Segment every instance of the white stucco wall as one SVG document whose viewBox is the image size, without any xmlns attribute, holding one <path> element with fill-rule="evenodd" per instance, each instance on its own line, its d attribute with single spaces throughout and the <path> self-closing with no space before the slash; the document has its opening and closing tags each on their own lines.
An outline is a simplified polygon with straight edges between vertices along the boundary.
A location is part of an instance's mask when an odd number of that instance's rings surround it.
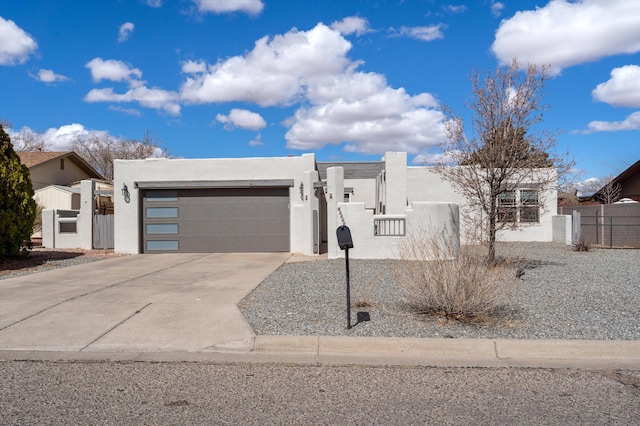
<svg viewBox="0 0 640 426">
<path fill-rule="evenodd" d="M 404 214 L 406 208 L 408 204 L 407 193 L 407 156 L 406 152 L 386 152 L 384 157 L 386 178 L 385 181 L 386 187 L 385 192 L 386 198 L 385 203 L 385 214 Z"/>
<path fill-rule="evenodd" d="M 375 259 L 387 259 L 410 258 L 410 254 L 402 247 L 410 242 L 412 236 L 416 237 L 432 232 L 447 238 L 452 247 L 459 247 L 459 212 L 457 204 L 445 203 L 417 202 L 406 208 L 403 215 L 374 215 L 372 210 L 365 209 L 364 203 L 337 203 L 336 208 L 342 213 L 345 223 L 350 228 L 354 246 L 349 253 L 350 258 Z M 404 218 L 406 225 L 406 236 L 374 236 L 374 219 L 383 217 L 396 218 Z M 335 258 L 344 257 L 344 253 L 334 242 L 333 250 L 329 250 L 329 258 Z M 338 214 L 337 227 L 342 224 Z"/>
<path fill-rule="evenodd" d="M 158 159 L 136 160 L 114 160 L 115 251 L 122 253 L 140 253 L 140 201 L 139 190 L 135 188 L 134 182 L 174 181 L 183 182 L 208 181 L 231 181 L 293 179 L 295 184 L 290 190 L 291 251 L 311 254 L 310 238 L 307 234 L 312 231 L 309 221 L 310 212 L 314 207 L 310 196 L 307 200 L 301 199 L 299 186 L 304 178 L 304 172 L 315 171 L 315 157 L 312 153 L 296 157 L 216 159 Z M 127 185 L 130 196 L 129 203 L 125 202 L 121 192 L 123 184 Z M 313 194 L 313 189 L 305 184 L 305 195 Z M 312 179 L 317 179 L 317 174 L 309 175 L 306 183 L 310 184 Z"/>
<path fill-rule="evenodd" d="M 562 243 L 568 245 L 572 245 L 572 216 L 568 215 L 552 215 L 553 233 L 553 241 Z"/>
<path fill-rule="evenodd" d="M 420 201 L 453 202 L 459 204 L 461 211 L 468 212 L 469 208 L 465 198 L 455 191 L 451 183 L 443 179 L 429 167 L 407 167 L 407 196 L 409 203 Z M 519 224 L 518 229 L 507 229 L 499 231 L 497 237 L 498 241 L 539 241 L 543 242 L 552 241 L 553 233 L 552 216 L 556 214 L 557 194 L 554 188 L 549 188 L 539 196 L 542 204 L 539 223 Z M 469 234 L 466 223 L 462 219 L 460 227 L 460 234 L 464 241 Z M 540 173 L 550 173 L 549 169 L 543 169 Z M 532 181 L 527 183 L 536 183 Z"/>
<path fill-rule="evenodd" d="M 367 209 L 375 209 L 376 193 L 376 183 L 375 179 L 344 179 L 344 188 L 353 188 L 353 193 L 351 197 L 351 202 L 364 202 Z"/>
<path fill-rule="evenodd" d="M 45 209 L 42 213 L 42 243 L 44 247 L 51 248 L 70 248 L 93 249 L 93 228 L 94 208 L 95 202 L 94 197 L 95 185 L 94 181 L 89 179 L 81 181 L 81 199 L 79 209 L 74 210 L 70 209 Z M 65 222 L 75 223 L 75 232 L 61 232 L 61 224 Z"/>
</svg>

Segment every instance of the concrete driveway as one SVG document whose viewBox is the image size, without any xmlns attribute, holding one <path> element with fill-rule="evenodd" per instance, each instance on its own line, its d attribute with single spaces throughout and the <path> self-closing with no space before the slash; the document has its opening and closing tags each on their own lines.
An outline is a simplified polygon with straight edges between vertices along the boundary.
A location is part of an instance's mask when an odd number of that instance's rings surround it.
<svg viewBox="0 0 640 426">
<path fill-rule="evenodd" d="M 198 351 L 233 349 L 250 349 L 255 335 L 236 305 L 265 278 L 290 257 L 289 253 L 234 253 L 230 254 L 176 254 L 134 255 L 96 262 L 0 281 L 0 350 L 99 352 L 127 352 Z"/>
</svg>

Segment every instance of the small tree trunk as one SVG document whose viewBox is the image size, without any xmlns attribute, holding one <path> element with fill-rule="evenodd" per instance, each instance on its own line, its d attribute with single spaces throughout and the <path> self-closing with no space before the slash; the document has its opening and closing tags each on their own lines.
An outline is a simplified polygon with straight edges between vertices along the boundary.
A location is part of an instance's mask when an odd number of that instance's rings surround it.
<svg viewBox="0 0 640 426">
<path fill-rule="evenodd" d="M 495 248 L 496 236 L 495 217 L 490 220 L 489 232 L 488 245 L 488 253 L 487 262 L 489 266 L 493 266 L 495 263 Z"/>
<path fill-rule="evenodd" d="M 488 225 L 488 245 L 487 262 L 488 266 L 494 266 L 495 262 L 495 252 L 496 232 L 497 210 L 496 199 L 498 198 L 492 196 L 490 203 L 490 211 L 488 221 L 489 221 Z"/>
</svg>

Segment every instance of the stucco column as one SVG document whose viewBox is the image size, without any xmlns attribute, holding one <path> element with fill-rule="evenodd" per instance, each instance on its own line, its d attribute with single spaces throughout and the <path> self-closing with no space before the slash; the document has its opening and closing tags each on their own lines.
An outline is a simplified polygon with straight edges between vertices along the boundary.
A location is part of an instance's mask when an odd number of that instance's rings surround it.
<svg viewBox="0 0 640 426">
<path fill-rule="evenodd" d="M 385 180 L 386 206 L 385 214 L 404 214 L 407 206 L 407 156 L 406 152 L 386 152 L 384 157 L 386 181 Z"/>
<path fill-rule="evenodd" d="M 77 226 L 78 240 L 80 248 L 85 249 L 93 249 L 93 218 L 95 207 L 95 201 L 94 197 L 95 189 L 95 182 L 92 180 L 81 180 L 81 198 L 80 213 L 78 217 Z"/>
<path fill-rule="evenodd" d="M 301 194 L 303 204 L 304 214 L 304 254 L 309 255 L 317 254 L 317 247 L 314 251 L 314 240 L 319 244 L 319 226 L 314 227 L 314 211 L 316 211 L 319 218 L 319 201 L 315 194 L 314 183 L 318 181 L 318 172 L 313 170 L 303 172 L 302 182 L 303 186 Z M 315 233 L 315 240 L 314 237 L 314 231 Z"/>
<path fill-rule="evenodd" d="M 327 226 L 328 256 L 335 259 L 338 255 L 339 248 L 337 244 L 336 229 L 342 224 L 339 220 L 337 208 L 337 203 L 343 201 L 344 193 L 344 171 L 342 167 L 331 167 L 327 169 Z"/>
<path fill-rule="evenodd" d="M 42 243 L 43 247 L 48 248 L 55 248 L 55 234 L 56 230 L 55 223 L 55 210 L 51 209 L 47 209 L 42 211 Z"/>
</svg>

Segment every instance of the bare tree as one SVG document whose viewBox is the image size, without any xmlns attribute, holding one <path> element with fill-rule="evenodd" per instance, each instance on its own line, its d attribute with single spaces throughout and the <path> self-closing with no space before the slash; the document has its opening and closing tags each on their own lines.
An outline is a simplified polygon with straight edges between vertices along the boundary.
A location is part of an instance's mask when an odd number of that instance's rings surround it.
<svg viewBox="0 0 640 426">
<path fill-rule="evenodd" d="M 537 128 L 542 121 L 548 106 L 542 102 L 543 92 L 547 79 L 547 67 L 538 68 L 532 64 L 521 71 L 519 62 L 514 60 L 510 67 L 500 68 L 482 78 L 480 72 L 474 71 L 470 79 L 472 84 L 472 100 L 465 105 L 471 112 L 471 137 L 467 136 L 462 118 L 447 107 L 443 108 L 449 119 L 446 124 L 447 140 L 440 147 L 449 160 L 438 164 L 436 171 L 444 178 L 453 184 L 454 189 L 465 197 L 468 207 L 463 218 L 467 229 L 477 231 L 476 237 L 488 245 L 487 262 L 495 264 L 495 244 L 498 231 L 502 229 L 515 229 L 522 223 L 539 221 L 540 210 L 545 208 L 544 193 L 557 186 L 558 174 L 568 171 L 572 162 L 567 160 L 567 154 L 558 156 L 554 153 L 556 145 L 555 133 Z"/>
<path fill-rule="evenodd" d="M 47 151 L 48 146 L 42 134 L 33 131 L 27 127 L 23 127 L 18 133 L 14 133 L 11 137 L 15 152 L 16 151 L 26 152 L 41 151 Z M 2 119 L 0 122 L 6 130 L 13 127 L 6 119 Z"/>
<path fill-rule="evenodd" d="M 622 186 L 618 183 L 614 183 L 613 178 L 609 177 L 604 179 L 604 183 L 599 190 L 595 193 L 594 198 L 598 201 L 603 204 L 610 204 L 614 203 L 620 199 L 622 195 Z"/>
<path fill-rule="evenodd" d="M 168 152 L 161 148 L 161 143 L 154 137 L 150 131 L 147 131 L 141 140 L 132 139 L 128 140 L 115 138 L 109 135 L 99 136 L 95 135 L 85 139 L 77 138 L 73 146 L 73 150 L 99 172 L 108 180 L 113 180 L 113 163 L 115 159 L 143 159 L 153 157 L 169 157 Z"/>
</svg>

